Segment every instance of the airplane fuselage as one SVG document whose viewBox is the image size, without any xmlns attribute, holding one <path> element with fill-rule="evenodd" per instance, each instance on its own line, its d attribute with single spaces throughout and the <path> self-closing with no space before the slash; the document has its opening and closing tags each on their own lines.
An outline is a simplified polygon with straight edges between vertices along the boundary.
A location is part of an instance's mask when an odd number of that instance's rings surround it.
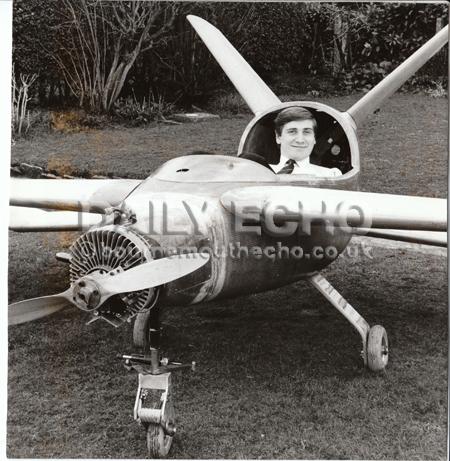
<svg viewBox="0 0 450 461">
<path fill-rule="evenodd" d="M 290 222 L 280 227 L 272 219 L 262 219 L 249 208 L 248 219 L 243 219 L 227 210 L 221 203 L 221 195 L 233 189 L 257 185 L 280 186 L 280 179 L 264 167 L 248 160 L 223 156 L 195 155 L 175 159 L 165 164 L 131 193 L 123 203 L 136 214 L 136 222 L 129 226 L 130 230 L 145 236 L 154 257 L 159 258 L 175 253 L 209 253 L 210 259 L 207 264 L 195 272 L 168 284 L 161 291 L 160 302 L 164 304 L 188 304 L 270 290 L 297 281 L 314 272 L 322 269 L 334 261 L 347 245 L 352 236 L 338 228 L 327 228 L 323 222 Z M 330 187 L 329 181 L 296 178 L 282 184 L 315 187 Z M 335 181 L 332 188 L 357 189 L 357 174 L 346 180 Z M 201 164 L 201 175 L 210 169 L 215 172 L 211 176 L 197 177 L 194 170 Z M 214 177 L 220 177 L 223 168 L 225 177 L 224 181 L 215 181 Z"/>
</svg>

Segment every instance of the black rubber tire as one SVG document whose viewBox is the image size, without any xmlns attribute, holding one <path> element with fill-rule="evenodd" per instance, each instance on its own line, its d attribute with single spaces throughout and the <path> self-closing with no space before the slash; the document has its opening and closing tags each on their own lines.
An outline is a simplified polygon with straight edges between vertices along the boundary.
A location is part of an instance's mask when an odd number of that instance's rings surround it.
<svg viewBox="0 0 450 461">
<path fill-rule="evenodd" d="M 367 345 L 367 365 L 370 370 L 375 372 L 379 372 L 384 370 L 388 362 L 389 355 L 388 346 L 388 339 L 386 331 L 381 325 L 376 325 L 371 327 L 368 334 Z"/>
<path fill-rule="evenodd" d="M 149 323 L 150 311 L 140 313 L 136 315 L 133 328 L 133 342 L 135 347 L 140 349 L 144 349 L 146 341 L 148 341 L 149 327 Z"/>
<path fill-rule="evenodd" d="M 144 349 L 149 347 L 150 335 L 150 330 L 151 322 L 156 323 L 158 329 L 160 326 L 159 316 L 161 312 L 157 304 L 159 300 L 159 289 L 157 288 L 151 307 L 147 310 L 136 315 L 133 327 L 133 342 L 135 347 L 140 349 Z M 159 347 L 159 344 L 155 346 Z"/>
</svg>

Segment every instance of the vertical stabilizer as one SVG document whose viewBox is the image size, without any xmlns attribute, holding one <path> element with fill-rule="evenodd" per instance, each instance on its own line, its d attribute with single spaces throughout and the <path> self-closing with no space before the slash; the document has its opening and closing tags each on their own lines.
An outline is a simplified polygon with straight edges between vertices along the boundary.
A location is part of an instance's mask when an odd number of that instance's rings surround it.
<svg viewBox="0 0 450 461">
<path fill-rule="evenodd" d="M 364 119 L 382 105 L 385 100 L 394 94 L 403 83 L 408 79 L 441 49 L 448 41 L 448 26 L 446 26 L 414 53 L 404 62 L 374 87 L 346 112 L 351 116 L 358 127 Z"/>
<path fill-rule="evenodd" d="M 205 44 L 254 114 L 261 112 L 271 107 L 280 103 L 279 99 L 239 53 L 219 30 L 206 21 L 196 16 L 190 15 L 187 18 Z"/>
</svg>

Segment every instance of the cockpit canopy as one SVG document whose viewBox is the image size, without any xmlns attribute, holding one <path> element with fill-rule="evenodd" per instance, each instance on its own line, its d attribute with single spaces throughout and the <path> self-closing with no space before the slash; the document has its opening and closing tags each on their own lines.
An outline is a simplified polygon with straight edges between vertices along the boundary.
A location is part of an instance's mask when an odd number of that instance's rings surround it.
<svg viewBox="0 0 450 461">
<path fill-rule="evenodd" d="M 253 153 L 261 155 L 271 164 L 278 164 L 280 155 L 279 147 L 275 140 L 274 120 L 279 112 L 288 107 L 299 106 L 304 107 L 311 111 L 316 119 L 318 126 L 315 146 L 311 155 L 311 163 L 328 168 L 337 168 L 344 174 L 355 168 L 359 170 L 359 151 L 355 131 L 349 119 L 342 113 L 322 104 L 311 102 L 288 102 L 262 114 L 258 114 L 250 123 L 244 133 L 240 143 L 238 155 Z"/>
</svg>

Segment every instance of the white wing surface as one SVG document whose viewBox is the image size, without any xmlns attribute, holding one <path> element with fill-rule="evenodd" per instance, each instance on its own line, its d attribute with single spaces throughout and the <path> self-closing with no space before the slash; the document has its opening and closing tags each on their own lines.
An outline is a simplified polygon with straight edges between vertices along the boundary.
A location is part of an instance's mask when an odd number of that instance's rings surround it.
<svg viewBox="0 0 450 461">
<path fill-rule="evenodd" d="M 70 211 L 52 211 L 35 208 L 9 206 L 10 212 L 9 229 L 18 232 L 33 232 L 56 231 L 80 231 L 89 229 L 91 226 L 101 224 L 105 216 L 101 214 Z"/>
<path fill-rule="evenodd" d="M 397 241 L 429 245 L 443 247 L 447 247 L 448 237 L 447 232 L 429 231 L 417 231 L 393 229 L 367 229 L 355 228 L 352 232 L 352 234 Z"/>
<path fill-rule="evenodd" d="M 96 211 L 100 213 L 107 207 L 116 206 L 136 187 L 140 184 L 141 180 L 121 179 L 102 180 L 82 179 L 67 180 L 39 179 L 23 179 L 11 178 L 10 205 L 14 206 L 69 211 Z"/>
<path fill-rule="evenodd" d="M 231 212 L 242 217 L 248 216 L 248 210 L 260 215 L 262 219 L 268 218 L 281 223 L 288 221 L 311 220 L 317 220 L 345 228 L 352 227 L 372 229 L 400 229 L 414 231 L 447 231 L 447 201 L 442 199 L 340 190 L 289 186 L 279 186 L 277 187 L 249 187 L 234 189 L 222 195 L 221 200 L 223 206 Z"/>
</svg>

